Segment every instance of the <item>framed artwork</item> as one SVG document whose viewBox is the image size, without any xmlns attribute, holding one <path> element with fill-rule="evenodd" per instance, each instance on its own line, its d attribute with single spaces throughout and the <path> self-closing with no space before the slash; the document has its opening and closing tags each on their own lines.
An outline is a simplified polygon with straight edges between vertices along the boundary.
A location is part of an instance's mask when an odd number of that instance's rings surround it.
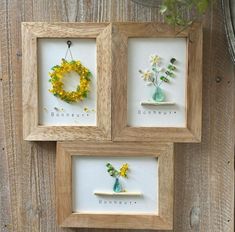
<svg viewBox="0 0 235 232">
<path fill-rule="evenodd" d="M 96 228 L 153 229 L 171 230 L 173 226 L 173 144 L 153 143 L 114 142 L 79 142 L 57 142 L 57 149 L 56 172 L 56 186 L 57 216 L 58 224 L 63 227 Z"/>
<path fill-rule="evenodd" d="M 23 74 L 23 134 L 25 140 L 72 140 L 76 139 L 89 140 L 110 140 L 111 136 L 111 118 L 110 91 L 111 87 L 110 80 L 111 75 L 110 62 L 110 46 L 111 42 L 110 35 L 111 26 L 106 23 L 29 23 L 22 23 Z"/>
<path fill-rule="evenodd" d="M 195 24 L 183 30 L 165 24 L 153 23 L 113 23 L 112 48 L 112 139 L 118 141 L 157 141 L 180 142 L 199 142 L 201 138 L 202 85 L 202 29 L 200 24 Z"/>
</svg>

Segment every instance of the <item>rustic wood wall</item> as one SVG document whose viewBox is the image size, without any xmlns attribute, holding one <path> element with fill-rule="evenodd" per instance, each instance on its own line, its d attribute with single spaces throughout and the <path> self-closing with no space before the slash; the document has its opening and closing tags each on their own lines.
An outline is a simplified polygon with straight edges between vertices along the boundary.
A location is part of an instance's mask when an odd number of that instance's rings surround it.
<svg viewBox="0 0 235 232">
<path fill-rule="evenodd" d="M 110 232 L 113 230 L 81 229 L 60 229 L 56 224 L 55 211 L 55 142 L 23 142 L 22 137 L 21 76 L 21 61 L 22 57 L 20 23 L 24 21 L 124 21 L 163 21 L 156 9 L 152 9 L 135 4 L 128 0 L 7 0 L 0 0 L 0 110 L 0 213 L 1 231 L 27 232 L 82 231 L 97 232 L 106 231 Z M 202 144 L 175 144 L 175 193 L 174 232 L 233 232 L 233 168 L 234 164 L 233 155 L 234 133 L 233 129 L 234 101 L 234 68 L 229 57 L 223 23 L 220 1 L 217 0 L 204 19 L 204 42 L 203 121 Z"/>
</svg>

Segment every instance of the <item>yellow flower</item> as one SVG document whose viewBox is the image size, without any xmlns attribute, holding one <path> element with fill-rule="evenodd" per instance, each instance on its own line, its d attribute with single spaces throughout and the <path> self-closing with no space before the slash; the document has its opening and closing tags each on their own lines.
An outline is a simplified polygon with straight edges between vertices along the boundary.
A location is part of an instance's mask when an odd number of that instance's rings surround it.
<svg viewBox="0 0 235 232">
<path fill-rule="evenodd" d="M 160 57 L 156 55 L 151 55 L 150 57 L 150 61 L 151 65 L 155 65 L 159 64 L 160 60 Z"/>
<path fill-rule="evenodd" d="M 127 163 L 125 163 L 125 165 L 124 163 L 120 169 L 120 176 L 125 177 L 127 177 L 127 172 L 129 168 Z"/>
</svg>

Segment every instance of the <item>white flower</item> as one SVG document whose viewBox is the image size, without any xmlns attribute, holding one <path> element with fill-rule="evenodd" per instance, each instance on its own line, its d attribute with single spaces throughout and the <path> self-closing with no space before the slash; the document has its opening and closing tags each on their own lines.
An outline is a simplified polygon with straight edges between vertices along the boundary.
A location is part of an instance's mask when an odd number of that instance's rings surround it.
<svg viewBox="0 0 235 232">
<path fill-rule="evenodd" d="M 150 57 L 150 61 L 151 65 L 155 65 L 159 64 L 160 60 L 160 57 L 156 55 L 151 55 Z"/>
<path fill-rule="evenodd" d="M 141 74 L 141 78 L 145 81 L 152 81 L 153 75 L 153 73 L 151 71 L 147 70 L 144 71 L 140 70 L 139 71 Z"/>
</svg>

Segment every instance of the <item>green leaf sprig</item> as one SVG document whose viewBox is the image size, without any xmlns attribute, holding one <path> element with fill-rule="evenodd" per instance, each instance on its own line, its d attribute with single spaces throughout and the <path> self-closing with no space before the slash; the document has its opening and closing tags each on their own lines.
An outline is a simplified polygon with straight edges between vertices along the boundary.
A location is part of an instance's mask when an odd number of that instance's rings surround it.
<svg viewBox="0 0 235 232">
<path fill-rule="evenodd" d="M 163 0 L 163 2 L 161 6 L 160 7 L 160 12 L 164 17 L 167 23 L 176 26 L 185 26 L 189 25 L 198 18 L 204 14 L 213 0 Z M 193 15 L 190 19 L 188 16 L 188 11 L 189 12 Z"/>
</svg>

